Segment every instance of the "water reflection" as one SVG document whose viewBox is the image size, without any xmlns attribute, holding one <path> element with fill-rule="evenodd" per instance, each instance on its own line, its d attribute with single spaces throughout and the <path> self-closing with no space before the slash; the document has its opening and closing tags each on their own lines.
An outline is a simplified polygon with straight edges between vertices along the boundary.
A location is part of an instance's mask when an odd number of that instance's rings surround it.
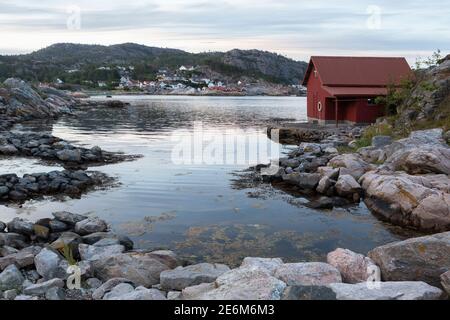
<svg viewBox="0 0 450 320">
<path fill-rule="evenodd" d="M 248 255 L 267 256 L 281 256 L 287 261 L 310 260 L 323 260 L 327 252 L 337 247 L 345 247 L 364 253 L 374 247 L 404 237 L 372 216 L 364 206 L 328 212 L 314 210 L 304 207 L 306 200 L 299 196 L 287 194 L 266 185 L 247 185 L 243 187 L 235 187 L 236 172 L 244 170 L 247 166 L 227 163 L 214 165 L 207 165 L 199 163 L 176 165 L 171 161 L 171 153 L 174 146 L 173 135 L 180 134 L 179 129 L 191 129 L 196 121 L 202 120 L 204 130 L 212 134 L 220 134 L 231 128 L 229 135 L 245 136 L 250 132 L 242 129 L 252 129 L 261 139 L 265 139 L 265 126 L 275 118 L 293 119 L 303 122 L 306 118 L 306 102 L 304 98 L 160 97 L 125 97 L 131 104 L 123 109 L 98 108 L 78 111 L 76 116 L 66 116 L 54 123 L 49 122 L 29 123 L 15 128 L 19 130 L 50 130 L 55 135 L 88 147 L 96 145 L 114 151 L 122 151 L 129 154 L 144 154 L 143 158 L 129 162 L 94 168 L 117 178 L 123 184 L 109 190 L 101 190 L 85 195 L 81 199 L 62 201 L 43 200 L 26 202 L 21 208 L 2 207 L 0 220 L 8 220 L 20 213 L 33 219 L 49 216 L 54 211 L 65 210 L 74 212 L 95 214 L 107 220 L 116 231 L 130 234 L 139 248 L 168 248 L 192 259 L 238 264 L 241 258 Z M 37 169 L 38 164 L 25 164 L 19 161 L 18 169 L 23 171 Z"/>
</svg>

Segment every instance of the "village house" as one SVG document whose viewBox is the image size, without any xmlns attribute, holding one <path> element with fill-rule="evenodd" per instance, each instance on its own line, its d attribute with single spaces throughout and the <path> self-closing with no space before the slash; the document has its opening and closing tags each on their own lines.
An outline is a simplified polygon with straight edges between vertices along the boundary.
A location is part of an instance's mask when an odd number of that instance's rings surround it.
<svg viewBox="0 0 450 320">
<path fill-rule="evenodd" d="M 302 84 L 307 87 L 307 114 L 309 122 L 324 124 L 336 124 L 340 123 L 355 124 L 366 124 L 375 122 L 377 118 L 383 115 L 384 107 L 375 103 L 376 98 L 387 94 L 389 85 L 399 85 L 401 81 L 412 76 L 412 71 L 405 58 L 375 57 L 342 57 L 312 56 Z"/>
</svg>

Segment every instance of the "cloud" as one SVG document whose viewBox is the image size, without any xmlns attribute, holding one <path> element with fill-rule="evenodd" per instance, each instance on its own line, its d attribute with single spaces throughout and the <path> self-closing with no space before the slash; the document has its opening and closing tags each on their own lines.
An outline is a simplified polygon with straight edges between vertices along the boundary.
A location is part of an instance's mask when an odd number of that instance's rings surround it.
<svg viewBox="0 0 450 320">
<path fill-rule="evenodd" d="M 0 24 L 3 36 L 10 40 L 7 47 L 0 44 L 0 51 L 11 52 L 37 49 L 53 42 L 86 39 L 80 42 L 111 44 L 129 40 L 150 45 L 160 44 L 165 47 L 176 47 L 195 52 L 207 50 L 226 50 L 235 47 L 248 48 L 249 44 L 264 46 L 256 48 L 287 54 L 292 57 L 306 60 L 310 54 L 351 54 L 356 51 L 365 54 L 397 53 L 411 57 L 440 48 L 444 51 L 450 51 L 449 15 L 450 9 L 437 0 L 422 1 L 412 0 L 407 5 L 394 1 L 377 0 L 369 1 L 347 0 L 332 4 L 326 1 L 316 0 L 295 1 L 291 0 L 218 0 L 214 1 L 196 0 L 136 0 L 132 1 L 106 0 L 92 1 L 42 0 L 38 2 L 29 0 L 0 1 Z M 74 18 L 74 12 L 67 9 L 71 6 L 77 6 L 80 11 L 80 30 L 67 30 L 67 21 Z"/>
</svg>

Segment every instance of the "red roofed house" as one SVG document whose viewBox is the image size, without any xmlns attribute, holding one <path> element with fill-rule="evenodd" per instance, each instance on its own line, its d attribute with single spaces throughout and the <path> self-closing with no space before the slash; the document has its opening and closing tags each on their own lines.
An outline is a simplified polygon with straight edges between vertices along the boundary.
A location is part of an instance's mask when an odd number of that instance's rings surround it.
<svg viewBox="0 0 450 320">
<path fill-rule="evenodd" d="M 379 117 L 383 115 L 383 106 L 375 105 L 375 97 L 387 95 L 387 85 L 392 84 L 399 84 L 401 80 L 410 77 L 412 73 L 407 61 L 403 58 L 353 57 L 338 57 L 312 56 L 302 84 L 307 87 L 307 109 L 308 121 L 323 124 L 335 123 L 364 124 L 373 123 Z"/>
</svg>

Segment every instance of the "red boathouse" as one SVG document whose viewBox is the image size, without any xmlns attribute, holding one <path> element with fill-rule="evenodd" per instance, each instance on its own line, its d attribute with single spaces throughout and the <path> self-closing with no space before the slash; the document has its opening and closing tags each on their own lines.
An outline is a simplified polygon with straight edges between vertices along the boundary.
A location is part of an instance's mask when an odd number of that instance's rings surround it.
<svg viewBox="0 0 450 320">
<path fill-rule="evenodd" d="M 387 85 L 392 84 L 399 84 L 402 79 L 407 79 L 411 74 L 411 69 L 407 62 L 404 58 L 377 57 L 344 57 L 312 56 L 302 84 L 307 87 L 307 109 L 308 121 L 323 124 L 337 123 L 358 124 L 364 124 L 373 123 L 379 117 L 383 115 L 383 106 L 375 105 L 375 97 L 387 95 Z"/>
</svg>

